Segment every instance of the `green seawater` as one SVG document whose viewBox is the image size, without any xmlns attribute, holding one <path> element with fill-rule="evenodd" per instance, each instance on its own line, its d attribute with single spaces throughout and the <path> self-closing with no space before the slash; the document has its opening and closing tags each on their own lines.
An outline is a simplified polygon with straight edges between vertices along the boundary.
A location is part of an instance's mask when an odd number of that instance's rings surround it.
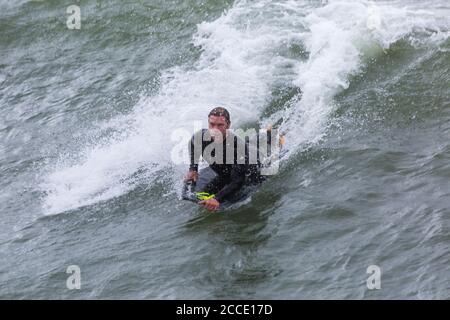
<svg viewBox="0 0 450 320">
<path fill-rule="evenodd" d="M 208 0 L 192 1 L 117 1 L 71 0 L 0 1 L 0 299 L 450 299 L 450 5 L 447 0 L 427 1 L 229 1 Z M 247 202 L 219 214 L 209 213 L 188 202 L 179 201 L 180 182 L 188 164 L 173 162 L 171 134 L 180 127 L 191 129 L 194 121 L 205 121 L 210 108 L 220 104 L 230 109 L 234 128 L 278 123 L 287 134 L 288 154 L 277 172 Z M 81 269 L 81 289 L 68 290 L 66 269 L 73 264 Z M 381 289 L 369 290 L 367 268 L 373 264 L 381 269 Z M 80 7 L 81 29 L 69 29 L 67 8 L 72 5 Z"/>
</svg>

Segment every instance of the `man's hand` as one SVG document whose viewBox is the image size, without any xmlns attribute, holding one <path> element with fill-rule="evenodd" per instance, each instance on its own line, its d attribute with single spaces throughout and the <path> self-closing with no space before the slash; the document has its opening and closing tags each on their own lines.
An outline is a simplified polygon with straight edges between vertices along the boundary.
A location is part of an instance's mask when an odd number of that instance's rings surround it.
<svg viewBox="0 0 450 320">
<path fill-rule="evenodd" d="M 207 210 L 212 211 L 217 211 L 219 208 L 219 203 L 216 199 L 212 198 L 213 199 L 204 200 L 199 202 L 199 204 L 204 206 Z"/>
<path fill-rule="evenodd" d="M 185 177 L 185 181 L 187 182 L 188 181 L 192 181 L 196 182 L 198 178 L 198 173 L 197 171 L 189 170 Z"/>
</svg>

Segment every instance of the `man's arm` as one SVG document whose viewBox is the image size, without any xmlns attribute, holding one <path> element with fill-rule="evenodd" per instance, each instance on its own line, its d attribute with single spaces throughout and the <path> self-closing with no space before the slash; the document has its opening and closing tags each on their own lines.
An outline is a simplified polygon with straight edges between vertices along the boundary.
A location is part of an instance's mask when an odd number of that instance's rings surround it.
<svg viewBox="0 0 450 320">
<path fill-rule="evenodd" d="M 220 203 L 223 199 L 223 198 L 239 189 L 245 181 L 245 165 L 235 165 L 232 170 L 231 177 L 231 182 L 224 187 L 216 194 L 214 198 L 206 200 L 200 201 L 199 204 L 203 205 L 207 209 L 211 211 L 217 211 L 219 207 Z"/>
<path fill-rule="evenodd" d="M 243 184 L 245 180 L 246 166 L 247 165 L 240 164 L 236 164 L 235 166 L 234 164 L 231 174 L 231 182 L 223 187 L 215 196 L 214 198 L 218 201 L 220 202 L 227 196 L 238 190 Z"/>
<path fill-rule="evenodd" d="M 189 170 L 192 171 L 198 171 L 198 167 L 200 156 L 202 155 L 203 149 L 203 130 L 202 130 L 195 133 L 194 134 L 190 140 L 188 145 L 190 158 L 190 165 Z"/>
<path fill-rule="evenodd" d="M 200 157 L 203 151 L 202 136 L 203 138 L 203 129 L 193 135 L 189 142 L 188 147 L 189 151 L 190 163 L 189 170 L 185 177 L 185 181 L 196 181 L 198 177 L 198 165 Z"/>
</svg>

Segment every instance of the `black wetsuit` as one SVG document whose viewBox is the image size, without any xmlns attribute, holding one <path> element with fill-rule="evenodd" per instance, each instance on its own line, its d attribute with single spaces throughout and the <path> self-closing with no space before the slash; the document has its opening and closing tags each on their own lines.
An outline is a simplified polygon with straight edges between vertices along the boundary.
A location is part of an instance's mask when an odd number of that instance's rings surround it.
<svg viewBox="0 0 450 320">
<path fill-rule="evenodd" d="M 220 156 L 220 146 L 206 136 L 208 129 L 203 129 L 193 135 L 189 143 L 190 161 L 190 170 L 194 171 L 198 171 L 198 164 L 200 156 L 208 163 L 210 168 L 217 174 L 216 178 L 207 185 L 203 191 L 214 194 L 216 199 L 220 202 L 230 196 L 239 189 L 247 182 L 259 182 L 265 179 L 259 173 L 259 163 L 249 163 L 249 144 L 247 139 L 245 142 L 245 152 L 238 152 L 243 149 L 238 149 L 238 145 L 243 146 L 244 144 L 243 140 L 230 132 L 222 143 L 223 160 Z M 229 150 L 234 150 L 234 154 L 227 157 L 227 145 Z M 208 154 L 203 153 L 208 146 Z M 231 143 L 235 144 L 231 149 Z M 215 158 L 217 152 L 217 159 Z M 199 175 L 201 178 L 201 171 Z"/>
</svg>

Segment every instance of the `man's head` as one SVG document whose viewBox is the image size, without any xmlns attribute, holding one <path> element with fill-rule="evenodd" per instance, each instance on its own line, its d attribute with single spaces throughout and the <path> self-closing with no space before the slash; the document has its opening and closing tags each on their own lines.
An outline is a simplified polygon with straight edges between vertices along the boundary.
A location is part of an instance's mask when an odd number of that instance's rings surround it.
<svg viewBox="0 0 450 320">
<path fill-rule="evenodd" d="M 209 130 L 213 140 L 219 140 L 226 137 L 227 129 L 229 129 L 231 124 L 229 112 L 225 108 L 221 107 L 216 107 L 209 112 L 208 119 L 208 124 Z"/>
</svg>

